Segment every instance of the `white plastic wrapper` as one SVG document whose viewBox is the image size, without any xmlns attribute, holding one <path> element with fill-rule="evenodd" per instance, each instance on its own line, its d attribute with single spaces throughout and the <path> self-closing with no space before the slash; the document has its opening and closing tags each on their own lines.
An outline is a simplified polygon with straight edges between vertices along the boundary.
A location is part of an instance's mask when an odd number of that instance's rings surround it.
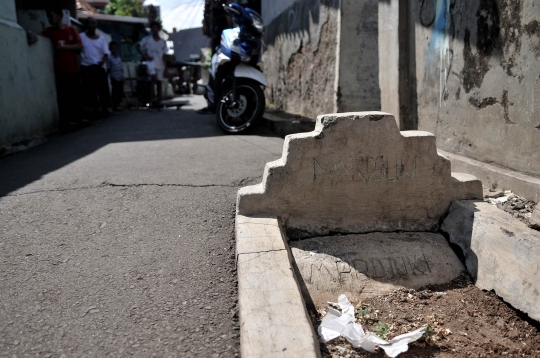
<svg viewBox="0 0 540 358">
<path fill-rule="evenodd" d="M 416 330 L 396 337 L 390 341 L 386 341 L 368 331 L 367 335 L 360 324 L 356 323 L 355 312 L 354 308 L 345 295 L 340 295 L 338 299 L 338 303 L 331 303 L 332 305 L 341 307 L 342 312 L 336 309 L 330 308 L 328 312 L 323 319 L 321 324 L 318 329 L 321 340 L 325 343 L 341 336 L 345 338 L 356 348 L 360 347 L 374 354 L 376 345 L 383 349 L 389 357 L 395 357 L 408 350 L 408 345 L 422 337 L 427 327 L 426 325 Z"/>
</svg>

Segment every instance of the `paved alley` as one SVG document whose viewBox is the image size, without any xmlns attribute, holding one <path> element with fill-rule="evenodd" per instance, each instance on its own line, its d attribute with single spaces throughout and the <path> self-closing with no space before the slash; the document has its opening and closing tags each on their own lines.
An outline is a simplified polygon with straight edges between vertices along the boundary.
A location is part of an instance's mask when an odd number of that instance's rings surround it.
<svg viewBox="0 0 540 358">
<path fill-rule="evenodd" d="M 233 357 L 239 352 L 236 275 L 234 263 L 234 217 L 236 193 L 239 187 L 260 181 L 265 163 L 281 157 L 283 140 L 260 128 L 247 135 L 224 135 L 216 125 L 214 115 L 197 115 L 194 110 L 206 105 L 201 97 L 190 97 L 191 105 L 178 111 L 171 109 L 160 112 L 135 111 L 121 113 L 87 128 L 51 139 L 46 143 L 0 161 L 0 357 L 153 357 Z"/>
</svg>

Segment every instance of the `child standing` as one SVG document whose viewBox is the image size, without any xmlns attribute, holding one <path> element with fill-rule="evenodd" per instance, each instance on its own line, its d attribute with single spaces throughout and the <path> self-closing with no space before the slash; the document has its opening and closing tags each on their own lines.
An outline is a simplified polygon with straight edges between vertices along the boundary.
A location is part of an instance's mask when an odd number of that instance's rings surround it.
<svg viewBox="0 0 540 358">
<path fill-rule="evenodd" d="M 150 23 L 151 35 L 144 37 L 136 46 L 137 51 L 141 54 L 142 58 L 147 61 L 148 69 L 152 79 L 151 93 L 151 97 L 154 98 L 154 87 L 157 87 L 157 100 L 153 103 L 156 107 L 161 109 L 162 97 L 162 81 L 164 80 L 165 56 L 168 50 L 166 42 L 160 37 L 161 25 L 158 21 Z M 146 53 L 141 49 L 141 48 L 145 49 Z"/>
<path fill-rule="evenodd" d="M 124 83 L 123 67 L 122 62 L 119 51 L 119 46 L 117 42 L 111 41 L 109 45 L 109 49 L 111 53 L 111 55 L 108 60 L 108 67 L 112 90 L 112 102 L 113 110 L 119 110 L 119 105 L 124 97 L 124 93 L 123 89 Z"/>
</svg>

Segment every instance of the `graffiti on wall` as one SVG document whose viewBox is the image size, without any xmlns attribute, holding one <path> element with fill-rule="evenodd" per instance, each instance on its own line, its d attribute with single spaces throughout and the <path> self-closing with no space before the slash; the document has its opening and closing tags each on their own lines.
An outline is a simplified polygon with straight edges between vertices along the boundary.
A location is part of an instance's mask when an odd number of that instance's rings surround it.
<svg viewBox="0 0 540 358">
<path fill-rule="evenodd" d="M 454 55 L 453 49 L 451 47 L 451 40 L 453 40 L 453 34 L 454 22 L 452 14 L 452 10 L 454 9 L 456 0 L 436 0 L 436 2 L 427 0 L 421 0 L 420 13 L 420 20 L 423 26 L 429 27 L 433 26 L 433 33 L 428 48 L 426 59 L 425 78 L 430 77 L 438 77 L 439 83 L 439 106 L 441 106 L 444 97 L 447 92 L 447 82 L 452 70 L 452 66 Z"/>
</svg>

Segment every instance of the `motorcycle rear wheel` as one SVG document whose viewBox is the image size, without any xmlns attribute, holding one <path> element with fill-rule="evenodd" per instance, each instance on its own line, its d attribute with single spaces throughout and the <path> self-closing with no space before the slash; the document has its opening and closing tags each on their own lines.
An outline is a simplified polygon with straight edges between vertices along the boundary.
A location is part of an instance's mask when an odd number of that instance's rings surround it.
<svg viewBox="0 0 540 358">
<path fill-rule="evenodd" d="M 260 84 L 252 80 L 246 79 L 238 79 L 237 90 L 237 94 L 238 104 L 237 108 L 232 108 L 219 101 L 216 108 L 216 117 L 218 124 L 222 130 L 228 133 L 238 133 L 246 130 L 261 120 L 264 113 L 265 107 L 265 96 Z M 224 94 L 223 98 L 228 97 L 232 98 L 232 89 L 227 89 Z"/>
</svg>

